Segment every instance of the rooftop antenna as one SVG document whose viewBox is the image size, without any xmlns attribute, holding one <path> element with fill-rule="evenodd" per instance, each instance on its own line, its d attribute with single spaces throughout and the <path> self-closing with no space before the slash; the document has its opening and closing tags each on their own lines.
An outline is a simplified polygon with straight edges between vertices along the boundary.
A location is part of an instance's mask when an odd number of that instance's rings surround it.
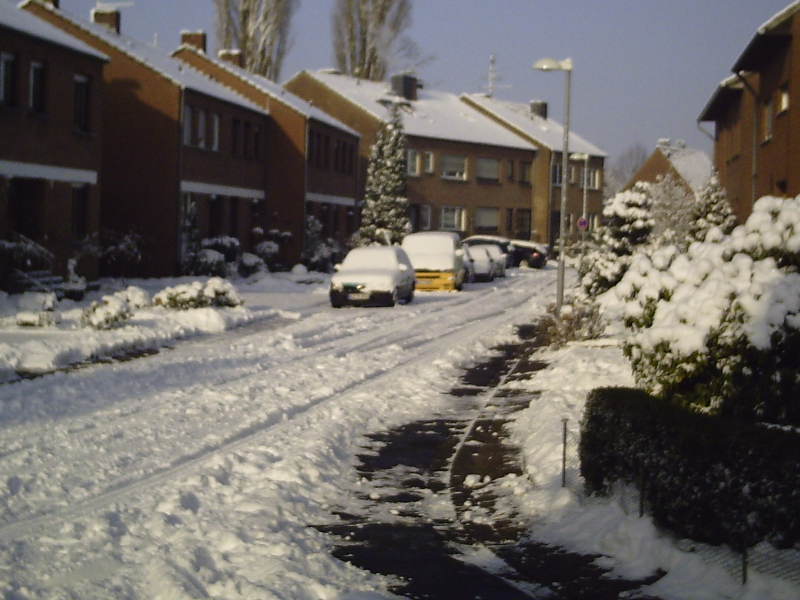
<svg viewBox="0 0 800 600">
<path fill-rule="evenodd" d="M 497 74 L 496 63 L 496 56 L 492 53 L 489 58 L 488 81 L 487 86 L 484 87 L 487 89 L 487 96 L 493 97 L 496 89 L 501 88 L 510 88 L 510 85 L 498 85 L 498 81 L 502 81 L 502 78 Z"/>
</svg>

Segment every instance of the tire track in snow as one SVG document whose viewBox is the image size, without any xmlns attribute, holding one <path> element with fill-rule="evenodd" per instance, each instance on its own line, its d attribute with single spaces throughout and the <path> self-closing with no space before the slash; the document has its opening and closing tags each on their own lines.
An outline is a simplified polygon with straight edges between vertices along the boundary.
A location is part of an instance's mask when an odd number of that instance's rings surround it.
<svg viewBox="0 0 800 600">
<path fill-rule="evenodd" d="M 399 368 L 407 368 L 419 363 L 427 362 L 453 344 L 468 339 L 477 339 L 509 320 L 507 314 L 532 300 L 530 294 L 522 294 L 509 300 L 507 296 L 512 289 L 527 283 L 524 278 L 498 289 L 492 288 L 481 290 L 481 294 L 459 302 L 458 307 L 470 310 L 458 311 L 451 304 L 443 303 L 442 307 L 420 316 L 413 323 L 421 332 L 409 335 L 408 322 L 402 318 L 393 319 L 389 331 L 378 326 L 366 341 L 360 332 L 351 336 L 353 343 L 338 351 L 338 355 L 366 352 L 393 344 L 406 348 L 414 347 L 419 351 L 410 356 L 406 353 L 400 361 L 385 368 L 376 369 L 362 378 L 348 383 L 341 388 L 284 412 L 278 412 L 241 430 L 233 431 L 213 445 L 206 445 L 175 460 L 169 466 L 134 479 L 121 480 L 108 486 L 105 491 L 41 514 L 19 519 L 0 526 L 0 541 L 6 541 L 40 531 L 55 523 L 89 513 L 172 480 L 186 476 L 196 468 L 212 458 L 235 451 L 268 434 L 272 436 L 324 405 L 331 399 L 367 388 Z M 337 347 L 328 339 L 308 355 L 301 357 L 294 356 L 269 367 L 275 369 L 290 361 L 308 362 Z M 247 374 L 214 384 L 217 388 L 254 375 Z M 497 306 L 490 302 L 495 296 L 506 299 Z M 444 311 L 448 318 L 442 319 L 440 313 Z M 477 302 L 480 309 L 476 315 L 475 306 Z M 261 371 L 255 375 L 262 377 L 266 374 Z M 253 389 L 252 384 L 242 394 Z"/>
</svg>

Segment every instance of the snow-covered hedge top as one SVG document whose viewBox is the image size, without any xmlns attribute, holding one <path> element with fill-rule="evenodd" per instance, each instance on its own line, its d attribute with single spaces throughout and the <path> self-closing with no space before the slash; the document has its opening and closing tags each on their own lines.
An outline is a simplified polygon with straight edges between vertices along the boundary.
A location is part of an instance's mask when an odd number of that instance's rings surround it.
<svg viewBox="0 0 800 600">
<path fill-rule="evenodd" d="M 709 334 L 720 327 L 724 318 L 733 312 L 739 314 L 740 328 L 736 328 L 756 348 L 765 349 L 770 346 L 773 332 L 785 326 L 800 330 L 800 276 L 796 271 L 800 246 L 800 198 L 765 197 L 757 202 L 748 221 L 727 237 L 718 229 L 711 229 L 703 243 L 692 243 L 687 254 L 681 254 L 673 247 L 662 248 L 651 255 L 636 254 L 629 270 L 616 289 L 617 296 L 625 300 L 625 318 L 643 328 L 637 333 L 636 340 L 644 351 L 666 341 L 676 351 L 685 355 L 705 350 Z"/>
<path fill-rule="evenodd" d="M 153 299 L 154 304 L 170 308 L 185 309 L 212 306 L 238 306 L 243 303 L 232 284 L 218 277 L 213 277 L 205 283 L 199 281 L 166 288 L 155 295 Z"/>
</svg>

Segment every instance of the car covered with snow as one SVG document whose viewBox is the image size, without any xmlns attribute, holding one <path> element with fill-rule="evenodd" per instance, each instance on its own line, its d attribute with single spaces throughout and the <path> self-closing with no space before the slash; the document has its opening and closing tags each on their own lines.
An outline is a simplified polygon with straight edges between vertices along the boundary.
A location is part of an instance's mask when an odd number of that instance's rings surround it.
<svg viewBox="0 0 800 600">
<path fill-rule="evenodd" d="M 463 244 L 467 246 L 482 245 L 490 244 L 496 246 L 502 253 L 507 267 L 517 266 L 514 262 L 513 250 L 509 239 L 501 236 L 485 235 L 474 235 L 468 237 L 463 240 Z"/>
<path fill-rule="evenodd" d="M 458 234 L 453 232 L 433 231 L 412 233 L 403 238 L 402 247 L 408 255 L 415 269 L 417 282 L 417 290 L 444 290 L 449 291 L 462 289 L 467 273 L 464 263 L 464 255 Z"/>
<path fill-rule="evenodd" d="M 352 249 L 345 257 L 342 263 L 336 266 L 336 271 L 332 277 L 329 294 L 331 304 L 335 309 L 347 305 L 365 305 L 372 304 L 393 306 L 399 301 L 407 303 L 413 300 L 416 281 L 414 269 L 406 252 L 398 246 L 369 246 Z"/>
<path fill-rule="evenodd" d="M 491 256 L 484 246 L 480 245 L 476 245 L 471 247 L 463 246 L 465 262 L 467 267 L 468 277 L 468 281 L 492 281 L 495 276 L 495 263 Z"/>
<path fill-rule="evenodd" d="M 504 253 L 498 245 L 494 244 L 478 244 L 471 247 L 474 250 L 483 248 L 490 257 L 494 265 L 494 277 L 505 277 L 507 260 L 508 255 Z"/>
<path fill-rule="evenodd" d="M 548 252 L 545 246 L 531 241 L 512 239 L 511 244 L 513 251 L 513 260 L 516 266 L 525 265 L 531 268 L 543 268 L 547 262 Z"/>
</svg>

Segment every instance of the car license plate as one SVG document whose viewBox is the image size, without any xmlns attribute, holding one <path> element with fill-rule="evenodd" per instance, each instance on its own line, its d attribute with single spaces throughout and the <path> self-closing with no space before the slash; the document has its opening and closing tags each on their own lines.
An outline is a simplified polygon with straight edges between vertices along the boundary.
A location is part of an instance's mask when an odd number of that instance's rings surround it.
<svg viewBox="0 0 800 600">
<path fill-rule="evenodd" d="M 368 293 L 358 292 L 354 292 L 356 293 L 349 293 L 348 295 L 348 299 L 351 300 L 366 300 L 370 297 Z"/>
</svg>

